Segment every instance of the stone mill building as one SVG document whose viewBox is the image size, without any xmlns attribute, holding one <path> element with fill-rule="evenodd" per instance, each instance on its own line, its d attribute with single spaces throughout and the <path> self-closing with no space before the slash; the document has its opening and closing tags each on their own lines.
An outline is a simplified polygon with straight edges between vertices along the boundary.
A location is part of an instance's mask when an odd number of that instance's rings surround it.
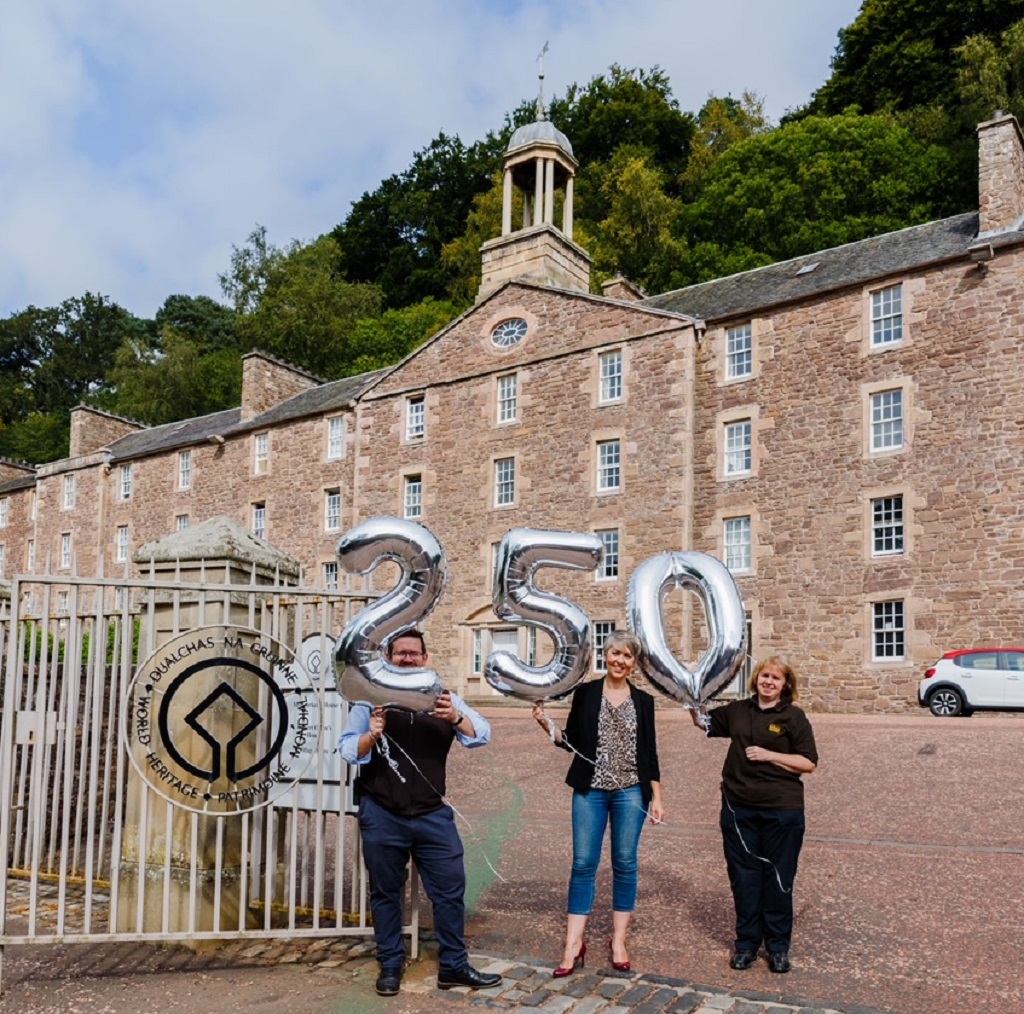
<svg viewBox="0 0 1024 1014">
<path fill-rule="evenodd" d="M 403 516 L 426 525 L 445 547 L 450 577 L 444 596 L 427 622 L 433 660 L 452 686 L 472 697 L 492 693 L 481 677 L 483 659 L 494 648 L 512 647 L 525 659 L 545 654 L 526 629 L 501 623 L 490 607 L 494 548 L 512 526 L 599 533 L 606 551 L 598 573 L 548 571 L 544 585 L 578 602 L 593 620 L 596 639 L 625 624 L 626 587 L 635 566 L 656 553 L 695 548 L 723 559 L 738 580 L 747 612 L 751 654 L 785 651 L 805 678 L 808 707 L 836 711 L 900 711 L 916 707 L 916 685 L 926 665 L 950 648 L 1024 641 L 1024 140 L 1015 118 L 1000 116 L 979 126 L 979 210 L 671 292 L 646 296 L 622 278 L 590 293 L 590 257 L 572 238 L 574 159 L 570 141 L 543 118 L 517 131 L 505 156 L 503 233 L 482 246 L 482 283 L 476 304 L 391 369 L 328 383 L 257 352 L 246 357 L 240 407 L 151 429 L 83 406 L 73 412 L 70 458 L 34 468 L 0 463 L 0 559 L 5 577 L 42 571 L 110 575 L 139 569 L 138 546 L 224 513 L 303 564 L 303 581 L 329 593 L 347 580 L 334 559 L 339 534 L 369 516 Z M 700 620 L 674 602 L 681 659 L 700 651 Z M 58 593 L 49 608 L 57 616 L 72 605 Z"/>
</svg>

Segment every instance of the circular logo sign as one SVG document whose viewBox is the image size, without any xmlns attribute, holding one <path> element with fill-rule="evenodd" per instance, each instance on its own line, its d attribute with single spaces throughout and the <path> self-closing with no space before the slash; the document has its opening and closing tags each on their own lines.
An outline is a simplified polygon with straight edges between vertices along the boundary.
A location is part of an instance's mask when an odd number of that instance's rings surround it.
<svg viewBox="0 0 1024 1014">
<path fill-rule="evenodd" d="M 319 697 L 305 669 L 287 647 L 257 631 L 231 626 L 211 626 L 188 631 L 166 642 L 138 668 L 130 684 L 122 732 L 132 762 L 144 780 L 174 805 L 205 813 L 240 813 L 272 803 L 295 784 L 316 753 L 320 726 Z"/>
<path fill-rule="evenodd" d="M 335 645 L 334 639 L 329 635 L 317 631 L 304 637 L 299 647 L 299 659 L 312 680 L 316 683 L 322 683 L 326 689 L 335 689 L 334 671 L 332 663 Z"/>
</svg>

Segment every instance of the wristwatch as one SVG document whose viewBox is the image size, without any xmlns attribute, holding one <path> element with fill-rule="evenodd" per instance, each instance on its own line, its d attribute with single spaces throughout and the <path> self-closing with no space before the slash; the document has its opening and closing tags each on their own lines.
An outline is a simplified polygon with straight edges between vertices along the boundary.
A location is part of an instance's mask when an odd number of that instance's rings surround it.
<svg viewBox="0 0 1024 1014">
<path fill-rule="evenodd" d="M 459 726 L 463 720 L 464 716 L 461 712 L 457 711 L 456 710 L 456 720 L 452 724 L 453 728 Z"/>
</svg>

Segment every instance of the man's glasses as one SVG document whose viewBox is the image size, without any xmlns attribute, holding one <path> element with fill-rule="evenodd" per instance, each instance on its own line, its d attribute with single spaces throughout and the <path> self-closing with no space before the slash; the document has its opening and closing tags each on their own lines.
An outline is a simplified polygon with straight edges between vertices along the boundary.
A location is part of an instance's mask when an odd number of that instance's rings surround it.
<svg viewBox="0 0 1024 1014">
<path fill-rule="evenodd" d="M 418 651 L 397 651 L 392 653 L 390 657 L 394 659 L 405 660 L 415 660 L 423 658 L 424 654 Z"/>
</svg>

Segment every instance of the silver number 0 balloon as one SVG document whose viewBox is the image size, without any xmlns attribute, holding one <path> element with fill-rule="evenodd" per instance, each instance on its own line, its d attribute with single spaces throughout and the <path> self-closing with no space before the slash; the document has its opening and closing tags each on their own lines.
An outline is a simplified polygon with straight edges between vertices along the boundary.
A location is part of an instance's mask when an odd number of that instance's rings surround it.
<svg viewBox="0 0 1024 1014">
<path fill-rule="evenodd" d="M 334 661 L 342 696 L 350 702 L 363 701 L 375 706 L 396 705 L 418 711 L 431 711 L 442 689 L 440 679 L 434 671 L 426 668 L 400 668 L 386 661 L 381 654 L 386 642 L 402 631 L 411 629 L 433 609 L 443 589 L 446 575 L 446 559 L 438 541 L 425 527 L 400 518 L 383 517 L 370 519 L 355 526 L 342 536 L 337 551 L 338 564 L 349 573 L 367 574 L 387 559 L 396 562 L 402 571 L 399 581 L 390 591 L 363 609 L 345 626 L 336 643 Z"/>
<path fill-rule="evenodd" d="M 745 656 L 746 625 L 742 599 L 731 573 L 720 561 L 703 552 L 665 552 L 647 560 L 634 571 L 628 588 L 627 607 L 629 628 L 644 642 L 646 650 L 643 668 L 650 681 L 667 696 L 696 710 L 702 707 L 734 677 Z M 708 647 L 692 672 L 675 658 L 666 640 L 663 618 L 663 605 L 666 595 L 676 587 L 695 592 L 703 603 L 708 629 Z"/>
<path fill-rule="evenodd" d="M 546 631 L 554 642 L 554 658 L 545 666 L 528 666 L 509 651 L 493 652 L 488 656 L 484 671 L 487 683 L 503 694 L 532 700 L 555 699 L 568 695 L 588 671 L 591 652 L 591 623 L 585 612 L 573 602 L 533 587 L 534 572 L 543 567 L 592 570 L 600 563 L 603 553 L 603 544 L 597 535 L 520 528 L 510 530 L 499 545 L 495 567 L 492 609 L 500 619 L 523 624 Z"/>
</svg>

